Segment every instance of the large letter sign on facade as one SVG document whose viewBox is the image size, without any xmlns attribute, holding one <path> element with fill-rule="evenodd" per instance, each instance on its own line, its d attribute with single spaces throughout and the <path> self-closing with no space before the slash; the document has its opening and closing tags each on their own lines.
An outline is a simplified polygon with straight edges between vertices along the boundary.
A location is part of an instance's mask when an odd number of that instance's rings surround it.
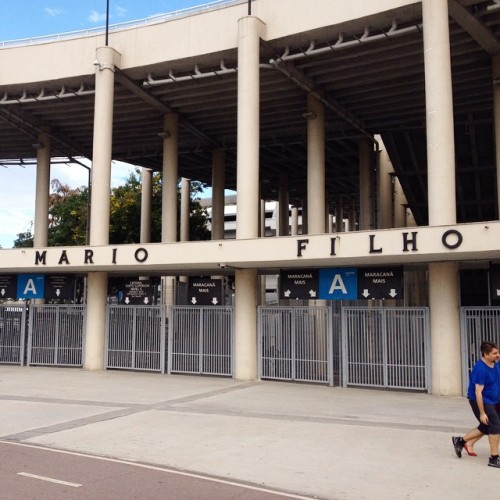
<svg viewBox="0 0 500 500">
<path fill-rule="evenodd" d="M 44 275 L 40 274 L 27 274 L 25 275 L 19 275 L 17 285 L 17 299 L 44 299 Z"/>
<path fill-rule="evenodd" d="M 357 300 L 357 269 L 353 268 L 332 268 L 330 269 L 320 269 L 319 276 L 319 299 L 334 300 Z"/>
</svg>

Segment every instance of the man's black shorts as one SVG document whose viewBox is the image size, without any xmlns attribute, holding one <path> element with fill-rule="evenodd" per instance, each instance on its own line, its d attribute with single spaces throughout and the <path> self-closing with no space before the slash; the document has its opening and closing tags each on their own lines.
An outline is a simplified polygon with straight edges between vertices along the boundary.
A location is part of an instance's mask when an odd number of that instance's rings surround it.
<svg viewBox="0 0 500 500">
<path fill-rule="evenodd" d="M 497 405 L 484 403 L 484 408 L 485 412 L 488 417 L 489 421 L 489 425 L 485 425 L 479 420 L 480 412 L 476 401 L 469 399 L 470 405 L 475 416 L 479 422 L 478 430 L 482 433 L 487 435 L 490 434 L 500 434 L 500 418 L 499 409 L 497 409 Z"/>
</svg>

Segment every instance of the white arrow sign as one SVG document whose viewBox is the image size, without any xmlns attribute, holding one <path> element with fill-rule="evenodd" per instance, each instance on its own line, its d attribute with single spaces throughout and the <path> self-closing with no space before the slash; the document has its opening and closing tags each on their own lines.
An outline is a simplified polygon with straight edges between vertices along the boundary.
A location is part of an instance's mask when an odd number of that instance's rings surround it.
<svg viewBox="0 0 500 500">
<path fill-rule="evenodd" d="M 315 290 L 311 290 L 310 289 L 309 294 L 311 298 L 315 298 L 316 296 L 316 292 Z"/>
<path fill-rule="evenodd" d="M 130 300 L 128 296 L 127 296 L 124 301 L 127 305 L 128 304 L 130 303 Z"/>
<path fill-rule="evenodd" d="M 496 295 L 499 296 L 500 296 L 500 289 L 497 289 L 496 291 Z"/>
<path fill-rule="evenodd" d="M 395 289 L 391 289 L 389 293 L 389 294 L 393 299 L 397 294 L 397 293 Z"/>
<path fill-rule="evenodd" d="M 143 304 L 148 304 L 149 302 L 149 301 L 148 297 L 145 297 L 143 302 L 145 303 Z"/>
<path fill-rule="evenodd" d="M 215 296 L 212 300 L 213 305 L 216 305 L 218 302 L 217 298 Z"/>
<path fill-rule="evenodd" d="M 370 291 L 369 293 L 368 289 L 364 289 L 362 293 L 362 295 L 366 298 L 370 295 Z"/>
<path fill-rule="evenodd" d="M 286 290 L 284 293 L 284 295 L 286 298 L 290 296 L 291 295 L 291 291 L 290 290 Z"/>
<path fill-rule="evenodd" d="M 59 288 L 57 288 L 55 294 L 56 292 L 57 297 L 58 296 L 62 293 L 61 292 Z"/>
<path fill-rule="evenodd" d="M 2 296 L 4 296 L 6 292 L 5 293 L 5 289 L 2 289 L 0 293 L 1 293 Z"/>
<path fill-rule="evenodd" d="M 193 305 L 197 303 L 196 297 L 192 297 L 191 302 Z"/>
</svg>

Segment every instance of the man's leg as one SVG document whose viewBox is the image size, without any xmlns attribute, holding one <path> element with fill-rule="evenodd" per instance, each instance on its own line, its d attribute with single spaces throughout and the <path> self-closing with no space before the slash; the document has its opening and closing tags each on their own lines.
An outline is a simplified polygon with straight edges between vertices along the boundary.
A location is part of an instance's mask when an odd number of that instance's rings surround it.
<svg viewBox="0 0 500 500">
<path fill-rule="evenodd" d="M 500 440 L 500 434 L 490 434 L 489 433 L 488 438 L 490 442 L 490 452 L 492 457 L 497 456 L 498 456 L 498 443 Z"/>
</svg>

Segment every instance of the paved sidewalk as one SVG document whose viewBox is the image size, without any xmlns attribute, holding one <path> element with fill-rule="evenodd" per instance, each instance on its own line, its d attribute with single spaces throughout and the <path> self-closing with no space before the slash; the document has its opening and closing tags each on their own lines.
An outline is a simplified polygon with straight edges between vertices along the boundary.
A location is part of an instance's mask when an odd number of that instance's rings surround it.
<svg viewBox="0 0 500 500">
<path fill-rule="evenodd" d="M 91 372 L 75 369 L 12 366 L 2 365 L 0 369 L 0 440 L 15 441 L 175 468 L 284 490 L 307 496 L 337 500 L 438 499 L 451 496 L 455 500 L 498 496 L 500 470 L 487 467 L 488 445 L 485 438 L 475 447 L 480 457 L 456 459 L 451 443 L 451 435 L 463 433 L 475 424 L 465 398 L 444 398 L 420 394 L 270 382 L 243 383 L 231 379 L 113 371 Z"/>
</svg>

